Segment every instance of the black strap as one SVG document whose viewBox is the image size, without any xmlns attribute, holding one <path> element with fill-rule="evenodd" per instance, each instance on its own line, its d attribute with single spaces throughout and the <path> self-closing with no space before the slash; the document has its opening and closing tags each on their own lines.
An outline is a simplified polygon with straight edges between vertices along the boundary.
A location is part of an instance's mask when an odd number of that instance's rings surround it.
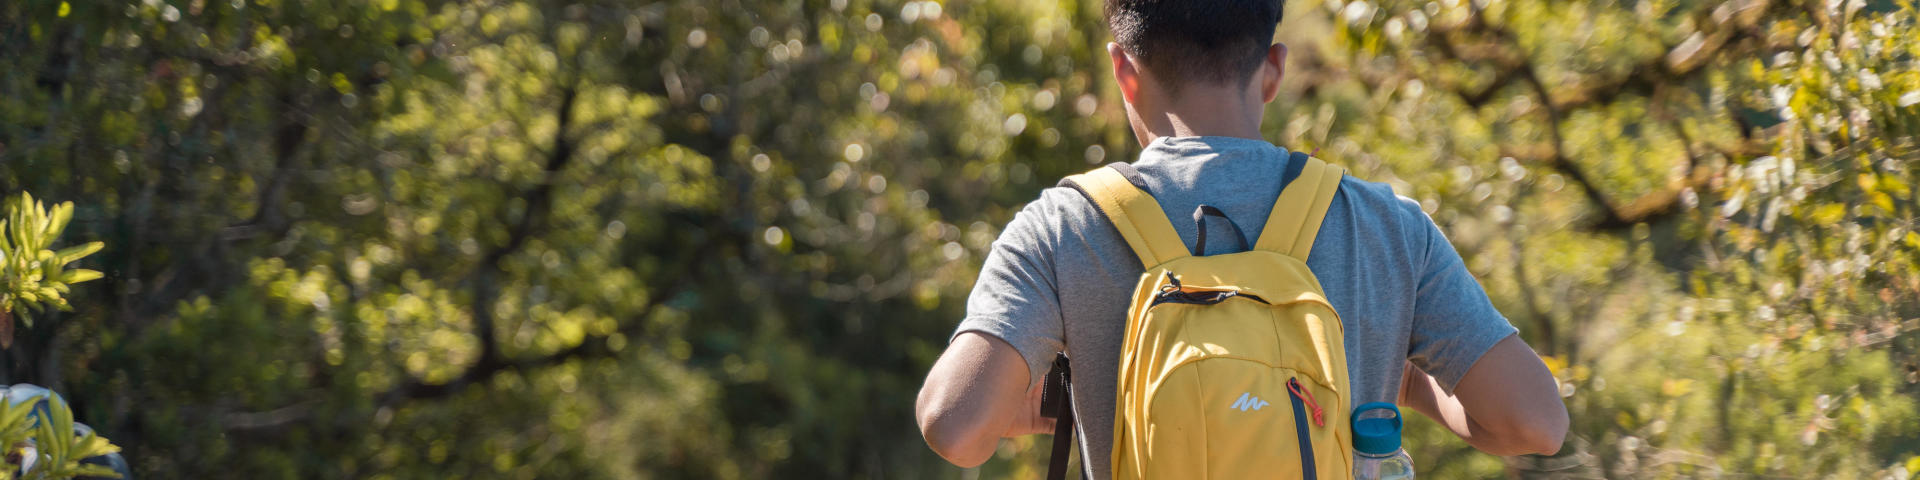
<svg viewBox="0 0 1920 480">
<path fill-rule="evenodd" d="M 1308 162 L 1310 155 L 1299 151 L 1291 151 L 1287 165 L 1283 172 L 1281 187 L 1283 189 L 1289 184 L 1300 176 L 1303 171 L 1304 167 Z"/>
<path fill-rule="evenodd" d="M 1048 480 L 1064 480 L 1068 462 L 1071 456 L 1072 437 L 1074 430 L 1074 420 L 1068 358 L 1065 353 L 1057 353 L 1051 369 L 1046 376 L 1042 392 L 1041 411 L 1042 416 L 1057 419 L 1047 477 Z"/>
<path fill-rule="evenodd" d="M 1132 165 L 1124 162 L 1115 162 L 1104 165 L 1104 168 L 1109 168 L 1119 173 L 1131 184 L 1142 191 L 1151 195 L 1151 190 L 1148 186 L 1143 175 L 1138 172 Z M 1071 187 L 1077 190 L 1081 188 L 1069 176 L 1062 179 L 1055 185 L 1059 187 Z M 1296 168 L 1296 177 L 1299 171 Z"/>
<path fill-rule="evenodd" d="M 1105 166 L 1111 168 L 1119 173 L 1138 189 L 1151 195 L 1152 193 L 1144 178 L 1131 164 L 1123 162 L 1114 162 Z"/>
<path fill-rule="evenodd" d="M 1206 248 L 1208 231 L 1206 221 L 1207 216 L 1218 217 L 1227 221 L 1235 235 L 1239 239 L 1243 249 L 1249 249 L 1253 246 L 1246 238 L 1242 229 L 1221 210 L 1210 205 L 1200 204 L 1192 214 L 1197 227 L 1197 240 L 1192 252 L 1196 256 L 1206 256 Z"/>
</svg>

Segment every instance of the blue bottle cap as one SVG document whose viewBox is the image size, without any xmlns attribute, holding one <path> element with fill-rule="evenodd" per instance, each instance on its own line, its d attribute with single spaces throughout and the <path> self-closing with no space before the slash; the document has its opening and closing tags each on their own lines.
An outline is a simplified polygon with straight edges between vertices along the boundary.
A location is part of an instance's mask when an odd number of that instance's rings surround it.
<svg viewBox="0 0 1920 480">
<path fill-rule="evenodd" d="M 1371 402 L 1356 408 L 1352 415 L 1352 427 L 1354 434 L 1354 448 L 1361 453 L 1377 455 L 1390 454 L 1400 449 L 1401 443 L 1402 420 L 1398 409 L 1394 404 L 1387 402 Z M 1381 417 L 1361 418 L 1362 414 L 1372 410 L 1384 410 L 1392 413 L 1390 417 Z"/>
</svg>

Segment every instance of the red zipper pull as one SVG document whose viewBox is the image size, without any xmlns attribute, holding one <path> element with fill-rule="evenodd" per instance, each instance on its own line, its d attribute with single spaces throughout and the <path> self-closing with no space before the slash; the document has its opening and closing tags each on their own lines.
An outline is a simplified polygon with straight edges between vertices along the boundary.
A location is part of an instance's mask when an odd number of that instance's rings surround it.
<svg viewBox="0 0 1920 480">
<path fill-rule="evenodd" d="M 1311 411 L 1311 416 L 1313 421 L 1316 426 L 1324 427 L 1323 411 L 1314 399 L 1310 392 L 1306 391 L 1296 379 L 1290 379 L 1287 383 L 1289 392 L 1302 401 Z"/>
</svg>

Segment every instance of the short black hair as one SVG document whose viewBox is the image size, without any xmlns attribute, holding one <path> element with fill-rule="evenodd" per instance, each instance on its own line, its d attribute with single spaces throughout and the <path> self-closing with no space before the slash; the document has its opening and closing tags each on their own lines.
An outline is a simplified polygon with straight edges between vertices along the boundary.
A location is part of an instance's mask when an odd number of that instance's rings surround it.
<svg viewBox="0 0 1920 480">
<path fill-rule="evenodd" d="M 1282 17 L 1284 0 L 1105 0 L 1105 18 L 1116 42 L 1130 55 L 1135 57 L 1157 76 L 1165 79 L 1168 88 L 1177 92 L 1181 85 L 1191 83 L 1244 84 L 1261 63 Z"/>
</svg>

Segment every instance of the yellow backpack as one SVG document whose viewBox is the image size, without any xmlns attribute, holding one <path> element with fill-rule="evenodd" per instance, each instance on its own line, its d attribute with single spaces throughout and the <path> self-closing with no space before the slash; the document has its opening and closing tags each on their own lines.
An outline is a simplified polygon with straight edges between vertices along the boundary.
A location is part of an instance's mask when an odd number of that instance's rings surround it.
<svg viewBox="0 0 1920 480">
<path fill-rule="evenodd" d="M 1296 152 L 1300 175 L 1285 187 L 1251 251 L 1203 257 L 1189 252 L 1163 211 L 1128 164 L 1113 164 L 1061 181 L 1080 190 L 1111 220 L 1146 267 L 1131 300 L 1119 371 L 1111 466 L 1114 479 L 1220 478 L 1351 478 L 1352 432 L 1346 417 L 1351 406 L 1342 324 L 1305 261 L 1345 170 Z M 1204 252 L 1206 217 L 1225 215 L 1204 205 L 1194 214 L 1201 232 L 1194 252 Z M 1056 447 L 1056 467 L 1065 464 Z"/>
</svg>

